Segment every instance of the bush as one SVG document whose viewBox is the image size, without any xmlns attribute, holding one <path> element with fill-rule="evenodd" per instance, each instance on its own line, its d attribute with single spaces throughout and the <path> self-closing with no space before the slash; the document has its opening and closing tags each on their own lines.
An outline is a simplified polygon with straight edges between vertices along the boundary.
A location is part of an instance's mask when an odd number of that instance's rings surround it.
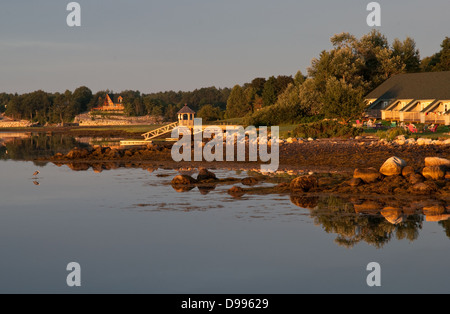
<svg viewBox="0 0 450 314">
<path fill-rule="evenodd" d="M 409 134 L 408 131 L 407 131 L 400 127 L 395 127 L 397 128 L 393 128 L 386 131 L 379 131 L 375 134 L 381 139 L 387 139 L 385 140 L 391 141 L 393 140 L 397 137 L 401 135 L 405 135 L 405 136 Z"/>
<path fill-rule="evenodd" d="M 306 124 L 302 124 L 296 127 L 293 132 L 293 136 L 295 137 L 310 138 L 308 137 L 317 138 L 345 137 L 354 137 L 359 135 L 363 133 L 363 130 L 360 128 L 354 128 L 353 126 L 346 124 L 342 124 L 336 121 L 332 120 L 323 120 L 323 121 Z"/>
</svg>

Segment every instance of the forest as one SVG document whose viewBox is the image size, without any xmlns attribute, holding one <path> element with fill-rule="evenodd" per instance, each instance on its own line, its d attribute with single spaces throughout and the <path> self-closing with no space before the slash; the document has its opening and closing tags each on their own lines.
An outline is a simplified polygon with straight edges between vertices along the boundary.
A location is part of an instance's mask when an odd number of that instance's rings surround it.
<svg viewBox="0 0 450 314">
<path fill-rule="evenodd" d="M 107 93 L 114 93 L 122 96 L 126 115 L 131 116 L 153 115 L 164 117 L 165 121 L 172 121 L 176 119 L 176 113 L 184 104 L 188 104 L 203 120 L 212 121 L 244 117 L 244 123 L 250 125 L 268 125 L 298 123 L 304 121 L 312 121 L 323 118 L 332 118 L 347 122 L 361 114 L 365 105 L 363 100 L 365 95 L 395 74 L 440 71 L 450 71 L 450 38 L 446 36 L 441 45 L 441 50 L 430 56 L 422 58 L 414 40 L 408 36 L 405 40 L 396 39 L 391 43 L 377 29 L 359 38 L 347 33 L 336 34 L 331 38 L 332 50 L 322 52 L 312 60 L 305 76 L 300 70 L 293 76 L 281 75 L 264 78 L 258 77 L 247 83 L 229 88 L 206 87 L 190 91 L 169 91 L 146 94 L 137 91 L 127 90 L 118 92 L 108 90 L 93 92 L 86 86 L 82 86 L 72 91 L 67 90 L 62 93 L 50 93 L 40 90 L 20 95 L 16 94 L 0 93 L 0 112 L 11 118 L 28 120 L 41 125 L 62 123 L 72 121 L 76 115 L 89 111 L 93 108 L 102 105 Z"/>
</svg>

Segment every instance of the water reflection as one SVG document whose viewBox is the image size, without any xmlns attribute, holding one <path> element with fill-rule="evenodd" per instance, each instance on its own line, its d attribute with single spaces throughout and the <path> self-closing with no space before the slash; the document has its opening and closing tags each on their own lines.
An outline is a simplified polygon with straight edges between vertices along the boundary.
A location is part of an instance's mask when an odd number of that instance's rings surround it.
<svg viewBox="0 0 450 314">
<path fill-rule="evenodd" d="M 450 238 L 449 208 L 439 200 L 404 202 L 393 199 L 387 200 L 365 199 L 346 199 L 333 196 L 323 197 L 291 196 L 291 202 L 299 207 L 308 209 L 315 224 L 322 227 L 325 232 L 337 234 L 335 242 L 339 245 L 350 248 L 362 242 L 381 248 L 393 239 L 415 241 L 419 236 L 419 232 L 422 228 L 424 220 L 431 222 L 441 221 L 440 225 L 444 227 L 446 233 Z"/>
<path fill-rule="evenodd" d="M 80 148 L 89 146 L 87 144 L 78 142 L 74 137 L 67 136 L 62 134 L 48 135 L 44 133 L 0 133 L 0 160 L 30 160 L 54 156 L 57 153 L 66 153 L 75 147 L 79 147 Z M 40 163 L 45 165 L 47 163 Z"/>
</svg>

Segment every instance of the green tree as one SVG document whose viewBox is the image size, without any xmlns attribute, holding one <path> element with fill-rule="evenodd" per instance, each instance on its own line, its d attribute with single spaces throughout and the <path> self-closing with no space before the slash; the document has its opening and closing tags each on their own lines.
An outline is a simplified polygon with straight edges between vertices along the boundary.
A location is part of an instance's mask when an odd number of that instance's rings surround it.
<svg viewBox="0 0 450 314">
<path fill-rule="evenodd" d="M 231 91 L 230 95 L 227 102 L 226 118 L 231 118 L 240 117 L 244 116 L 252 110 L 247 101 L 244 91 L 242 87 L 237 84 Z"/>
<path fill-rule="evenodd" d="M 263 94 L 262 92 L 263 105 L 264 107 L 269 106 L 275 104 L 278 95 L 277 94 L 277 82 L 276 78 L 273 76 L 268 79 L 264 85 Z"/>
<path fill-rule="evenodd" d="M 75 114 L 78 114 L 84 112 L 88 110 L 88 106 L 91 101 L 93 97 L 92 91 L 87 87 L 86 86 L 82 86 L 74 90 L 72 97 L 72 102 L 71 104 L 74 110 Z"/>
<path fill-rule="evenodd" d="M 354 87 L 343 80 L 339 80 L 335 78 L 331 78 L 327 83 L 326 90 L 323 96 L 323 102 L 325 105 L 323 108 L 323 114 L 328 118 L 335 118 L 340 119 L 347 124 L 352 119 L 362 114 L 365 106 L 363 99 L 364 93 L 361 88 L 352 88 Z"/>
<path fill-rule="evenodd" d="M 197 113 L 197 117 L 202 118 L 204 122 L 214 121 L 219 120 L 222 118 L 222 113 L 220 109 L 220 108 L 208 104 L 203 106 L 202 107 Z"/>
<path fill-rule="evenodd" d="M 296 74 L 294 78 L 294 81 L 295 85 L 299 86 L 303 84 L 305 81 L 307 77 L 303 75 L 303 73 L 299 70 Z"/>
<path fill-rule="evenodd" d="M 405 64 L 405 71 L 409 73 L 413 73 L 420 72 L 420 62 L 421 64 L 420 53 L 416 46 L 415 42 L 412 38 L 408 37 L 402 42 L 399 39 L 395 39 L 392 45 L 393 55 L 394 57 L 399 56 L 402 63 Z"/>
<path fill-rule="evenodd" d="M 446 37 L 441 45 L 441 51 L 437 53 L 430 57 L 426 58 L 422 61 L 424 71 L 450 71 L 450 38 Z"/>
</svg>

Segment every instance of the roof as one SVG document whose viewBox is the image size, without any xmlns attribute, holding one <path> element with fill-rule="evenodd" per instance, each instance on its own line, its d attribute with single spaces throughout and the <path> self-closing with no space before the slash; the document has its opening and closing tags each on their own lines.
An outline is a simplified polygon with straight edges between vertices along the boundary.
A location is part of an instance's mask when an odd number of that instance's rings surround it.
<svg viewBox="0 0 450 314">
<path fill-rule="evenodd" d="M 195 112 L 187 106 L 187 104 L 185 104 L 185 106 L 176 114 L 195 114 Z"/>
<path fill-rule="evenodd" d="M 415 100 L 431 99 L 450 100 L 450 71 L 443 72 L 431 72 L 421 73 L 403 74 L 395 75 L 386 81 L 373 91 L 366 96 L 367 99 L 417 99 Z"/>
<path fill-rule="evenodd" d="M 109 93 L 108 92 L 107 97 L 108 95 L 113 103 L 117 103 L 119 102 L 119 98 L 121 97 L 120 95 L 116 95 L 111 93 Z"/>
</svg>

